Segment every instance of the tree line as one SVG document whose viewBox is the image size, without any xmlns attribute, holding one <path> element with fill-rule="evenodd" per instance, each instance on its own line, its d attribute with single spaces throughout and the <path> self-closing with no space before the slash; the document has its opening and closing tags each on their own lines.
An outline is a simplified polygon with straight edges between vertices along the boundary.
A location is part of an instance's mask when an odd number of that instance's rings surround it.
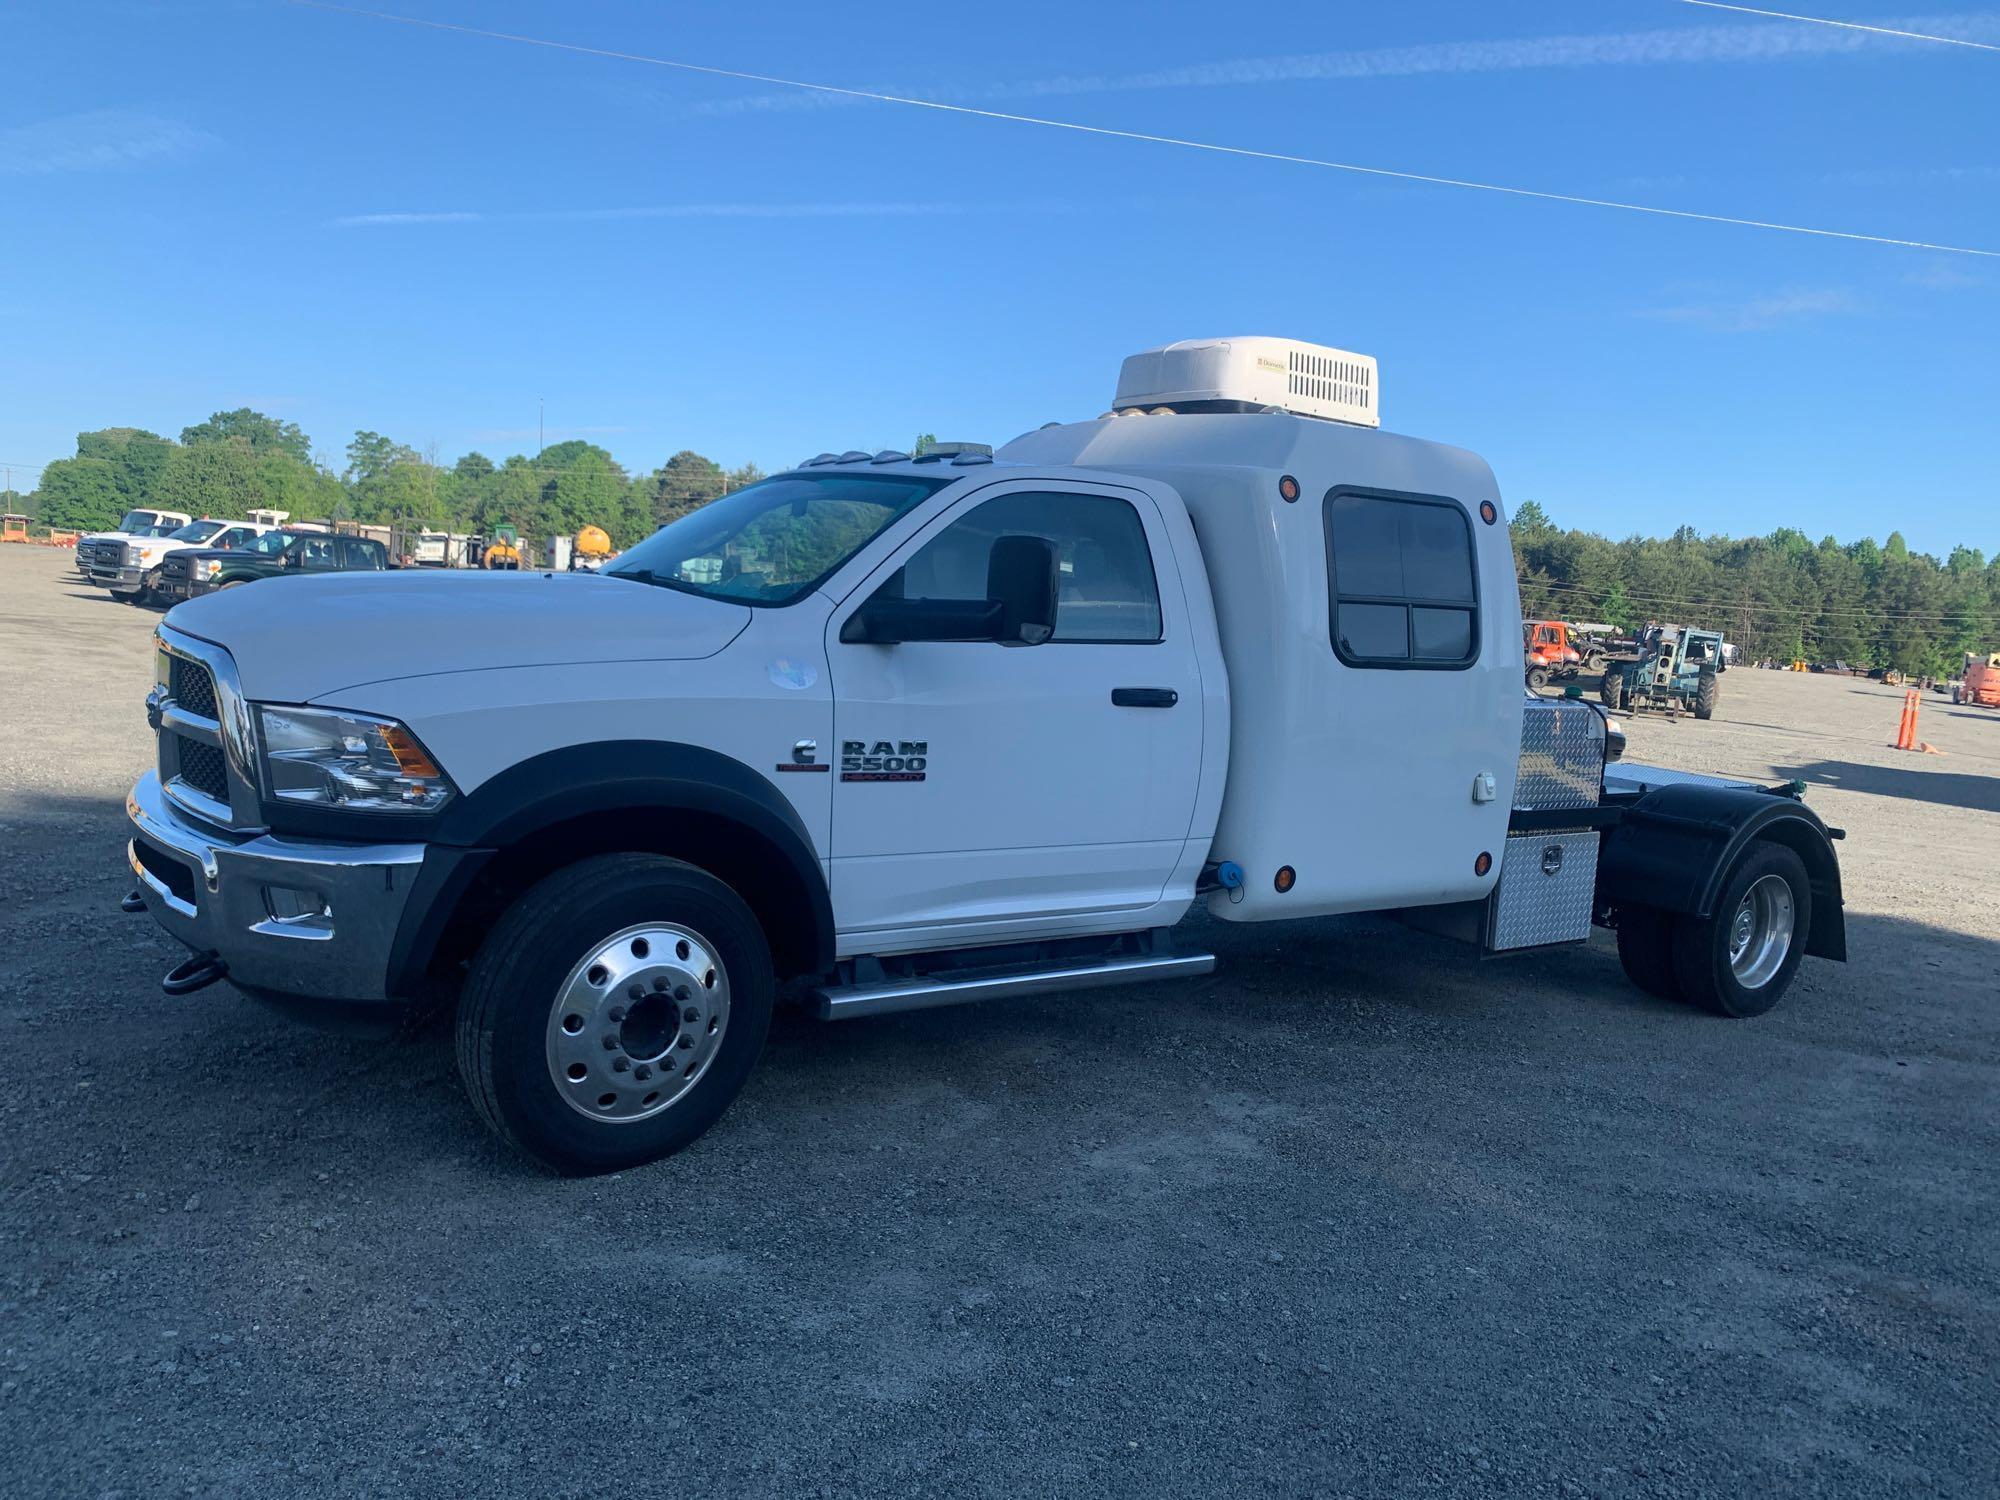
<svg viewBox="0 0 2000 1500">
<path fill-rule="evenodd" d="M 9 499 L 8 509 L 23 509 L 42 525 L 86 531 L 110 529 L 127 509 L 144 506 L 200 516 L 238 517 L 257 507 L 286 511 L 299 520 L 341 520 L 390 525 L 400 530 L 439 529 L 490 534 L 497 525 L 513 524 L 525 538 L 573 533 L 586 524 L 603 528 L 621 549 L 701 504 L 763 476 L 753 464 L 729 470 L 697 452 L 682 450 L 648 473 L 630 474 L 604 448 L 579 440 L 558 443 L 533 456 L 518 453 L 498 462 L 474 450 L 445 467 L 435 456 L 376 432 L 358 431 L 347 445 L 345 466 L 338 472 L 315 457 L 310 439 L 297 425 L 243 407 L 183 429 L 177 441 L 137 428 L 110 428 L 78 434 L 76 454 L 46 466 L 34 493 Z"/>
<path fill-rule="evenodd" d="M 200 515 L 237 516 L 259 507 L 289 511 L 296 519 L 331 519 L 489 534 L 503 523 L 534 539 L 599 525 L 620 549 L 711 499 L 763 476 L 753 464 L 731 470 L 687 449 L 646 473 L 630 474 L 603 448 L 577 439 L 499 461 L 473 451 L 450 464 L 377 432 L 356 432 L 339 473 L 318 458 L 300 426 L 245 408 L 216 414 L 171 440 L 137 428 L 110 428 L 78 434 L 76 456 L 47 465 L 36 492 L 0 499 L 48 526 L 101 531 L 137 505 Z M 1965 652 L 2000 650 L 2000 562 L 1962 545 L 1943 559 L 1909 550 L 1901 534 L 1846 543 L 1786 528 L 1753 538 L 1705 537 L 1685 527 L 1664 538 L 1631 537 L 1616 543 L 1594 532 L 1558 528 L 1532 500 L 1512 516 L 1511 528 L 1525 616 L 1603 622 L 1628 630 L 1654 619 L 1719 629 L 1751 658 L 1802 659 L 1941 675 L 1956 670 Z"/>
<path fill-rule="evenodd" d="M 1989 563 L 1979 549 L 1959 545 L 1944 559 L 1910 550 L 1900 532 L 1843 544 L 1830 535 L 1815 543 L 1800 531 L 1784 527 L 1760 538 L 1704 537 L 1684 526 L 1666 538 L 1631 537 L 1615 543 L 1593 532 L 1559 529 L 1532 500 L 1513 514 L 1511 528 L 1525 617 L 1608 623 L 1628 630 L 1651 620 L 1719 630 L 1749 658 L 1893 668 L 1909 674 L 1944 676 L 1957 672 L 1965 653 L 2000 650 L 2000 558 Z"/>
</svg>

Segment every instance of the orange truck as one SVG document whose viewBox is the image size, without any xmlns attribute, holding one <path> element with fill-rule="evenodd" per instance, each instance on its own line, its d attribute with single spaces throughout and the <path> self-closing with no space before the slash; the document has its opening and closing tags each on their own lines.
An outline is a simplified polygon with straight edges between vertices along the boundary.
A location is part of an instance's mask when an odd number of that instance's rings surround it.
<svg viewBox="0 0 2000 1500">
<path fill-rule="evenodd" d="M 1990 707 L 2000 707 L 2000 651 L 1983 657 L 1967 652 L 1961 681 L 1953 689 L 1952 699 L 1953 703 Z"/>
</svg>

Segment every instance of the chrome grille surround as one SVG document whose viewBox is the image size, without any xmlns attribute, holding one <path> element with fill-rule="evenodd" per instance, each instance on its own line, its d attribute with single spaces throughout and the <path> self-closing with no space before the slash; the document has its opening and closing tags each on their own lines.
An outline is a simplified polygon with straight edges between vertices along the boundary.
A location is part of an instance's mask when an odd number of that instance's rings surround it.
<svg viewBox="0 0 2000 1500">
<path fill-rule="evenodd" d="M 166 677 L 147 697 L 148 712 L 157 729 L 158 772 L 165 795 L 182 810 L 215 827 L 248 830 L 262 826 L 251 712 L 242 695 L 234 661 L 224 649 L 163 624 L 156 631 Z"/>
</svg>

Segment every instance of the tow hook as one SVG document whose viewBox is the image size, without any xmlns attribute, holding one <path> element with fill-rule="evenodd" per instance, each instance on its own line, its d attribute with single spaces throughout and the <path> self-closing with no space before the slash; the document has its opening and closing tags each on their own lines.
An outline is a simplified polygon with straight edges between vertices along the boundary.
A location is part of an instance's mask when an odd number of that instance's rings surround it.
<svg viewBox="0 0 2000 1500">
<path fill-rule="evenodd" d="M 129 914 L 143 913 L 148 909 L 140 891 L 136 888 L 120 901 L 120 908 L 122 912 Z"/>
<path fill-rule="evenodd" d="M 161 980 L 161 989 L 170 996 L 180 996 L 194 993 L 224 978 L 227 973 L 227 966 L 213 951 L 195 954 L 168 972 Z"/>
</svg>

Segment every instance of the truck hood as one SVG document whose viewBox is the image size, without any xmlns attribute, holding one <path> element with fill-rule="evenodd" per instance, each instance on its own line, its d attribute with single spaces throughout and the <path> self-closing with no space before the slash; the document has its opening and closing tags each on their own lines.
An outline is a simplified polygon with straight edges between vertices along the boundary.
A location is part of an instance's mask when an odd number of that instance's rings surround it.
<svg viewBox="0 0 2000 1500">
<path fill-rule="evenodd" d="M 301 703 L 368 682 L 505 667 L 696 659 L 718 653 L 750 623 L 750 608 L 597 574 L 398 570 L 270 579 L 184 602 L 167 613 L 166 624 L 229 650 L 237 665 L 244 693 L 253 699 Z"/>
</svg>

